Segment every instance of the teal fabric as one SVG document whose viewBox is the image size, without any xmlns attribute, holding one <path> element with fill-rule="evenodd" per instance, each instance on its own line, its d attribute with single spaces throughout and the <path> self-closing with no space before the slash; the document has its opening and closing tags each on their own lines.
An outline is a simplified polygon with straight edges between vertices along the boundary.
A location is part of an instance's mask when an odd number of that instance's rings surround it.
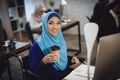
<svg viewBox="0 0 120 80">
<path fill-rule="evenodd" d="M 47 26 L 48 22 L 49 16 L 52 16 L 50 15 L 58 17 L 60 20 L 61 22 L 61 18 L 59 14 L 55 12 L 52 11 L 52 12 L 45 13 L 47 14 L 43 17 L 42 22 L 42 33 L 40 37 L 38 38 L 37 42 L 39 46 L 45 55 L 49 54 L 50 52 L 50 47 L 56 45 L 60 47 L 60 60 L 58 62 L 52 63 L 53 67 L 58 70 L 65 70 L 65 69 L 67 66 L 68 61 L 67 54 L 67 49 L 66 42 L 65 42 L 61 29 L 60 32 L 59 31 L 58 35 L 54 36 L 50 34 L 49 35 L 48 28 L 48 24 Z"/>
</svg>

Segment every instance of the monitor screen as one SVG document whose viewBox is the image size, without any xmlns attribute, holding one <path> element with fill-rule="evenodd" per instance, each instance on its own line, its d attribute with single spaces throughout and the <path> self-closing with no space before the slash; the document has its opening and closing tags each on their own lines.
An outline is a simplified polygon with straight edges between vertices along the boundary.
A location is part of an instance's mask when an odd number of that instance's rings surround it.
<svg viewBox="0 0 120 80">
<path fill-rule="evenodd" d="M 0 46 L 3 45 L 4 45 L 5 41 L 5 37 L 4 30 L 3 29 L 1 19 L 0 22 Z"/>
<path fill-rule="evenodd" d="M 115 80 L 120 79 L 120 33 L 115 34 L 106 36 L 105 36 L 101 38 L 99 43 L 97 55 L 96 60 L 95 69 L 94 76 L 93 80 Z"/>
</svg>

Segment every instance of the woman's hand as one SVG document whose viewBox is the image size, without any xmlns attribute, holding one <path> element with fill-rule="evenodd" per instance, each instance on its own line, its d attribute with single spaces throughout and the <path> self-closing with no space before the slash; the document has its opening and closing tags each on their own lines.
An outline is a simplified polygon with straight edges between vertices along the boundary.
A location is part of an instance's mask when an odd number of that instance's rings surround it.
<svg viewBox="0 0 120 80">
<path fill-rule="evenodd" d="M 78 58 L 77 57 L 73 57 L 71 61 L 71 62 L 76 64 L 80 64 L 80 62 Z"/>
<path fill-rule="evenodd" d="M 52 63 L 56 62 L 60 59 L 60 55 L 52 53 L 51 53 L 47 55 L 42 59 L 42 60 L 44 64 Z"/>
</svg>

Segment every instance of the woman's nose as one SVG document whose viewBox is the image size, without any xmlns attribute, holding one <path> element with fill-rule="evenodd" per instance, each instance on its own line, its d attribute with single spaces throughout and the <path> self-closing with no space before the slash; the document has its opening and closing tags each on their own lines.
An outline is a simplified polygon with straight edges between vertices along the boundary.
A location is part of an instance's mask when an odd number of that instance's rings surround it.
<svg viewBox="0 0 120 80">
<path fill-rule="evenodd" d="M 57 24 L 54 24 L 53 27 L 56 28 L 57 28 Z"/>
</svg>

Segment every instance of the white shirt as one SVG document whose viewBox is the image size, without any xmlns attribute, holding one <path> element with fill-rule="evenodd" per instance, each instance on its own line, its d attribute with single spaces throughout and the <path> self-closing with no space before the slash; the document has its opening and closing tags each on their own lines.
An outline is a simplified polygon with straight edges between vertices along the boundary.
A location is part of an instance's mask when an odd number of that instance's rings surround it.
<svg viewBox="0 0 120 80">
<path fill-rule="evenodd" d="M 31 29 L 33 29 L 38 28 L 42 26 L 42 22 L 37 22 L 32 16 L 31 18 L 30 25 Z M 39 36 L 39 34 L 33 34 L 34 41 L 35 39 L 36 41 Z M 43 19 L 43 15 L 44 17 L 46 13 L 45 12 L 42 16 Z"/>
</svg>

